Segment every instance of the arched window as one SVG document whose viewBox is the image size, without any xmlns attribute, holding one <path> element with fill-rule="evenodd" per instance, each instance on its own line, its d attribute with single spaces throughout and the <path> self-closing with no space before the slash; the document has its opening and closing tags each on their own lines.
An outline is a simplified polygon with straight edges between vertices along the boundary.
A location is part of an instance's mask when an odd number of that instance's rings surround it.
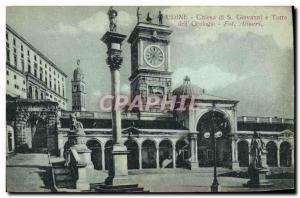
<svg viewBox="0 0 300 198">
<path fill-rule="evenodd" d="M 28 91 L 28 98 L 32 99 L 33 91 L 32 93 L 32 88 L 33 87 L 29 86 Z"/>
<path fill-rule="evenodd" d="M 38 99 L 38 90 L 36 88 L 35 93 L 35 99 Z"/>
<path fill-rule="evenodd" d="M 291 145 L 287 142 L 283 142 L 282 144 L 281 142 L 280 149 L 280 166 L 285 167 L 290 167 L 292 165 L 292 161 L 291 154 L 292 154 L 291 149 Z"/>
<path fill-rule="evenodd" d="M 277 147 L 275 142 L 271 141 L 269 142 L 268 142 L 266 146 L 267 154 L 267 165 L 270 167 L 276 167 L 278 166 L 277 161 L 278 160 L 277 157 Z"/>
<path fill-rule="evenodd" d="M 249 165 L 249 151 L 248 142 L 244 140 L 238 142 L 238 156 L 239 166 L 242 167 L 248 167 Z"/>
</svg>

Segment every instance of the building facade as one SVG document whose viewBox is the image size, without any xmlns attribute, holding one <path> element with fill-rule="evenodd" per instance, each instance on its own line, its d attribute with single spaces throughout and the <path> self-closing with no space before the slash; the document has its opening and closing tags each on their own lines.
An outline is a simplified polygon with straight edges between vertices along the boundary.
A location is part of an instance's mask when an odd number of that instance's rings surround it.
<svg viewBox="0 0 300 198">
<path fill-rule="evenodd" d="M 66 109 L 67 104 L 66 93 L 66 83 L 67 75 L 47 57 L 34 47 L 8 25 L 6 25 L 6 85 L 7 94 L 11 97 L 21 98 L 23 99 L 48 100 L 53 101 L 58 103 L 61 109 Z"/>
<path fill-rule="evenodd" d="M 239 171 L 244 170 L 249 166 L 251 141 L 254 131 L 258 132 L 264 143 L 265 149 L 263 165 L 273 172 L 294 172 L 294 121 L 290 119 L 285 119 L 273 117 L 237 117 L 238 101 L 208 94 L 205 90 L 192 83 L 188 76 L 184 79 L 182 85 L 173 90 L 172 84 L 171 53 L 170 49 L 172 32 L 169 26 L 139 22 L 134 28 L 128 40 L 131 46 L 131 57 L 132 65 L 130 80 L 132 97 L 140 94 L 143 101 L 154 95 L 160 97 L 167 96 L 168 101 L 173 97 L 185 96 L 194 100 L 193 108 L 182 111 L 160 111 L 155 106 L 148 110 L 142 110 L 126 111 L 122 113 L 122 127 L 123 141 L 129 152 L 128 157 L 128 169 L 166 168 L 183 168 L 194 169 L 213 166 L 213 143 L 205 134 L 212 131 L 212 126 L 223 134 L 217 139 L 217 166 Z M 63 158 L 68 139 L 68 133 L 70 129 L 70 115 L 75 113 L 78 121 L 82 123 L 87 140 L 86 144 L 91 151 L 91 157 L 95 170 L 107 170 L 110 163 L 110 150 L 113 143 L 112 134 L 112 117 L 110 113 L 86 111 L 86 88 L 82 71 L 78 67 L 74 72 L 72 84 L 72 111 L 57 109 L 54 103 L 44 104 L 39 103 L 17 102 L 20 106 L 16 110 L 15 145 L 19 147 L 30 144 L 30 148 L 36 147 L 51 150 L 53 155 L 57 155 Z M 43 144 L 33 144 L 32 133 L 41 135 L 36 140 L 43 139 Z M 37 119 L 38 115 L 44 115 L 45 119 Z M 32 108 L 36 105 L 41 108 Z M 28 111 L 33 113 L 23 113 Z"/>
</svg>

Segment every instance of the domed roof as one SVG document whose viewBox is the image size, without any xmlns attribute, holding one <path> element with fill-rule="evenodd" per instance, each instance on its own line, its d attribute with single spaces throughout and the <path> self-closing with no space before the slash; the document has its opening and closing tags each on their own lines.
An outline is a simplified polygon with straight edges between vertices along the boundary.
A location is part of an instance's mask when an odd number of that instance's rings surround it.
<svg viewBox="0 0 300 198">
<path fill-rule="evenodd" d="M 73 74 L 73 78 L 75 81 L 79 80 L 83 80 L 84 78 L 83 72 L 82 71 L 80 67 L 79 66 L 74 70 Z"/>
<path fill-rule="evenodd" d="M 186 76 L 182 85 L 181 85 L 173 91 L 173 95 L 187 95 L 191 97 L 194 96 L 199 96 L 203 94 L 204 94 L 205 90 L 201 88 L 196 85 L 192 84 L 190 78 L 187 76 Z"/>
</svg>

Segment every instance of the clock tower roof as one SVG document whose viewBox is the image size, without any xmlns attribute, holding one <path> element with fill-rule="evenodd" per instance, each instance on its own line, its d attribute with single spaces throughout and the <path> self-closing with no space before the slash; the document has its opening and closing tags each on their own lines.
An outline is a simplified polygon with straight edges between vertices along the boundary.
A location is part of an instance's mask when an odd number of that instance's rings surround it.
<svg viewBox="0 0 300 198">
<path fill-rule="evenodd" d="M 205 93 L 204 89 L 201 88 L 196 85 L 192 84 L 190 78 L 187 76 L 186 76 L 182 85 L 181 85 L 173 91 L 173 95 L 187 95 L 193 97 L 191 96 L 196 96 L 196 97 L 201 95 Z"/>
<path fill-rule="evenodd" d="M 172 32 L 172 31 L 169 26 L 165 25 L 149 23 L 141 22 L 139 22 L 135 27 L 128 39 L 129 44 L 130 43 L 134 43 L 134 42 L 137 38 L 150 39 L 155 39 L 165 41 L 163 40 L 168 41 L 168 37 Z"/>
</svg>

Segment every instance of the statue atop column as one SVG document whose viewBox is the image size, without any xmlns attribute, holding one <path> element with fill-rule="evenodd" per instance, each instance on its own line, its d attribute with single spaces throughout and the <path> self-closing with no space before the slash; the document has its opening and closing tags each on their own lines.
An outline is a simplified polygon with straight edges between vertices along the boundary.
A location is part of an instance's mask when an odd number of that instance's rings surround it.
<svg viewBox="0 0 300 198">
<path fill-rule="evenodd" d="M 140 21 L 141 12 L 140 14 L 140 8 L 138 6 L 136 15 L 137 17 L 137 23 L 141 22 Z"/>
<path fill-rule="evenodd" d="M 159 11 L 158 18 L 159 21 L 159 25 L 162 25 L 163 23 L 163 15 L 161 11 Z"/>
<path fill-rule="evenodd" d="M 117 19 L 118 13 L 114 8 L 113 10 L 113 6 L 110 6 L 110 7 L 107 14 L 108 14 L 109 18 L 109 27 L 111 32 L 116 32 L 117 28 Z"/>
<path fill-rule="evenodd" d="M 152 18 L 150 17 L 150 13 L 148 11 L 146 20 L 148 23 L 152 23 Z"/>
<path fill-rule="evenodd" d="M 251 159 L 250 166 L 252 166 L 254 168 L 259 168 L 257 169 L 264 168 L 262 165 L 261 155 L 262 155 L 264 148 L 264 144 L 261 139 L 259 135 L 255 130 L 253 136 L 253 137 L 251 141 L 250 148 L 250 155 Z"/>
</svg>

